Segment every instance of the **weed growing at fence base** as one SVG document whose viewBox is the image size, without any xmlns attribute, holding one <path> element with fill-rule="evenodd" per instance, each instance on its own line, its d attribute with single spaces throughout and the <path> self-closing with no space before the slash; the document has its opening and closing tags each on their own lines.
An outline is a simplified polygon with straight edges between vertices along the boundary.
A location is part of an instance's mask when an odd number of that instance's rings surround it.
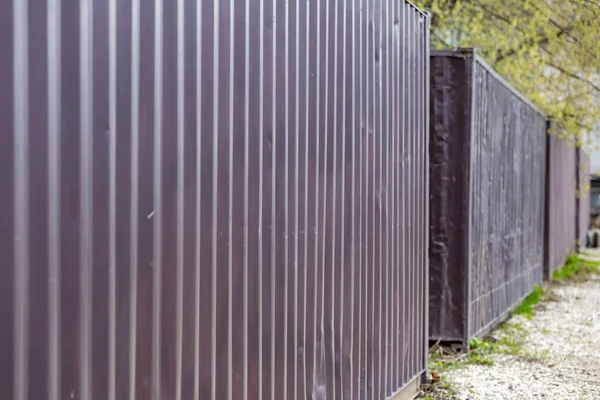
<svg viewBox="0 0 600 400">
<path fill-rule="evenodd" d="M 485 338 L 473 338 L 469 344 L 470 349 L 468 353 L 455 353 L 450 349 L 437 344 L 430 349 L 429 364 L 429 371 L 435 371 L 439 381 L 423 388 L 423 399 L 455 399 L 452 383 L 446 378 L 449 372 L 475 364 L 487 366 L 493 366 L 495 357 L 502 355 L 513 356 L 521 360 L 533 362 L 544 357 L 531 354 L 523 349 L 528 334 L 519 319 L 506 321 L 493 335 Z M 511 316 L 520 315 L 528 319 L 532 317 L 536 305 L 542 301 L 549 300 L 541 286 L 535 286 L 531 294 L 527 296 Z"/>
<path fill-rule="evenodd" d="M 519 306 L 513 313 L 513 315 L 522 315 L 528 319 L 532 317 L 535 305 L 536 305 L 542 300 L 543 290 L 541 286 L 535 285 L 533 290 L 524 300 Z"/>
<path fill-rule="evenodd" d="M 586 278 L 592 274 L 596 274 L 600 272 L 600 262 L 592 261 L 581 257 L 580 255 L 574 254 L 567 261 L 564 266 L 553 273 L 553 280 L 570 280 L 578 278 Z"/>
<path fill-rule="evenodd" d="M 519 318 L 531 319 L 539 303 L 556 301 L 556 294 L 550 285 L 543 287 L 536 285 L 533 290 L 510 315 L 511 317 L 522 316 L 509 319 L 489 336 L 484 338 L 473 338 L 469 344 L 469 352 L 455 353 L 449 348 L 437 344 L 430 349 L 429 360 L 429 371 L 434 372 L 437 377 L 437 381 L 422 387 L 421 399 L 429 400 L 452 399 L 456 398 L 450 373 L 472 365 L 494 366 L 494 362 L 499 356 L 510 357 L 523 362 L 537 363 L 544 364 L 548 358 L 547 352 L 534 352 L 528 351 L 525 345 L 528 335 L 525 321 Z M 555 274 L 555 279 L 570 279 L 576 277 L 584 277 L 591 274 L 600 273 L 600 262 L 591 261 L 576 255 L 569 258 L 565 266 Z M 548 330 L 543 329 L 542 334 L 549 334 Z"/>
</svg>

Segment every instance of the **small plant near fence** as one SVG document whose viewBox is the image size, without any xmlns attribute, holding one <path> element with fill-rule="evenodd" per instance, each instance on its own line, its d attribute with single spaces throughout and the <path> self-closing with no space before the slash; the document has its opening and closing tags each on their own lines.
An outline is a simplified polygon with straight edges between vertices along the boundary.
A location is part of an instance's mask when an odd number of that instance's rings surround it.
<svg viewBox="0 0 600 400">
<path fill-rule="evenodd" d="M 592 275 L 600 273 L 600 262 L 590 260 L 585 258 L 585 256 L 574 254 L 567 261 L 564 266 L 553 273 L 553 280 L 558 281 L 575 280 L 587 280 L 591 274 Z"/>
</svg>

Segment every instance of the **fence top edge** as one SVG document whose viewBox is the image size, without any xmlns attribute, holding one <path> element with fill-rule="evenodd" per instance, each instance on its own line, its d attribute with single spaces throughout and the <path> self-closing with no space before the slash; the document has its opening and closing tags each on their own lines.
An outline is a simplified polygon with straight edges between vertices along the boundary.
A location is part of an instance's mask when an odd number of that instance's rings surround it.
<svg viewBox="0 0 600 400">
<path fill-rule="evenodd" d="M 547 115 L 541 110 L 530 100 L 513 86 L 493 68 L 477 53 L 476 48 L 457 48 L 453 49 L 431 50 L 431 57 L 452 57 L 470 59 L 482 66 L 489 74 L 532 110 L 541 116 L 544 120 L 548 121 Z"/>
<path fill-rule="evenodd" d="M 409 0 L 404 0 L 404 3 L 408 5 L 416 11 L 420 13 L 420 14 L 428 19 L 430 18 L 430 14 L 427 12 L 422 10 L 411 1 Z"/>
</svg>

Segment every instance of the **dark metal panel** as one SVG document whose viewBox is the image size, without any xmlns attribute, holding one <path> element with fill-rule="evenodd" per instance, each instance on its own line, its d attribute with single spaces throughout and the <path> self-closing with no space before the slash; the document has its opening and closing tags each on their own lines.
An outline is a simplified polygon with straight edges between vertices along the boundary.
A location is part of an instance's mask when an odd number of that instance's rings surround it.
<svg viewBox="0 0 600 400">
<path fill-rule="evenodd" d="M 3 398 L 174 399 L 387 398 L 402 389 L 426 369 L 428 170 L 428 17 L 409 3 L 386 0 L 352 2 L 260 0 L 203 1 L 183 0 L 84 1 L 68 7 L 59 0 L 18 0 L 2 13 L 0 77 L 6 90 L 0 94 L 0 124 L 8 134 L 2 135 L 0 181 L 7 195 L 0 212 L 0 260 L 4 280 L 0 316 L 7 322 L 0 331 L 0 366 Z"/>
<path fill-rule="evenodd" d="M 430 206 L 432 217 L 431 225 L 429 314 L 430 338 L 468 342 L 470 338 L 486 331 L 522 299 L 541 279 L 543 248 L 545 149 L 545 117 L 502 79 L 470 49 L 435 52 L 432 56 L 431 83 L 431 142 L 430 146 L 432 193 Z"/>
<path fill-rule="evenodd" d="M 468 219 L 469 201 L 470 142 L 471 118 L 470 106 L 472 93 L 471 86 L 472 60 L 464 57 L 436 57 L 434 52 L 431 62 L 430 130 L 431 134 L 430 151 L 430 178 L 431 192 L 429 205 L 431 218 L 429 260 L 430 264 L 429 303 L 430 314 L 429 333 L 431 338 L 441 337 L 462 340 L 466 329 L 467 282 L 469 217 Z"/>
</svg>

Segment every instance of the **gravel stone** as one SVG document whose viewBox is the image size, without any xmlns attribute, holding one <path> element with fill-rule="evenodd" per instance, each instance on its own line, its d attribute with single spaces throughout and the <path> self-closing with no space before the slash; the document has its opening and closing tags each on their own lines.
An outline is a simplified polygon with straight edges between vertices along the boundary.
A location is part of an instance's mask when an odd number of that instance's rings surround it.
<svg viewBox="0 0 600 400">
<path fill-rule="evenodd" d="M 452 385 L 457 400 L 518 400 L 547 399 L 551 400 L 600 399 L 600 278 L 596 277 L 585 282 L 553 285 L 552 289 L 558 297 L 557 301 L 549 301 L 538 307 L 531 321 L 519 315 L 513 318 L 511 322 L 520 324 L 527 333 L 522 351 L 529 356 L 494 355 L 494 366 L 472 365 L 447 373 L 446 378 Z"/>
</svg>

